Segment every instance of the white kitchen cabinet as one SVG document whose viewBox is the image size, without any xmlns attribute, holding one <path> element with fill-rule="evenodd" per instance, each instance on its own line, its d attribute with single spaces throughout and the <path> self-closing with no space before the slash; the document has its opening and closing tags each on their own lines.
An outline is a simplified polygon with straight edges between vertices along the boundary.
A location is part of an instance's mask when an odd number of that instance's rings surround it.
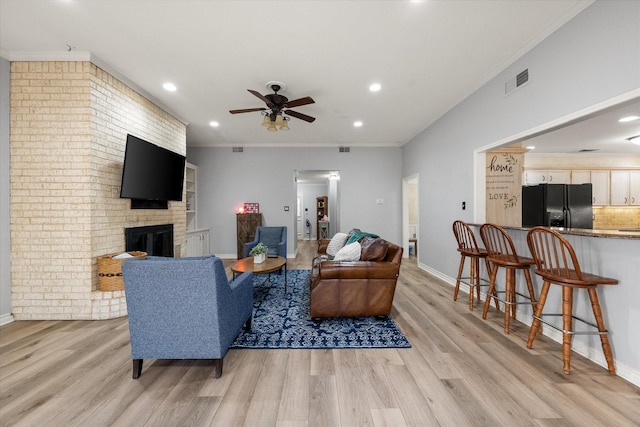
<svg viewBox="0 0 640 427">
<path fill-rule="evenodd" d="M 640 171 L 630 171 L 630 183 L 629 188 L 630 186 L 629 193 L 630 205 L 640 206 Z"/>
<path fill-rule="evenodd" d="M 621 170 L 619 171 L 611 171 L 611 205 L 634 206 L 640 206 L 640 171 L 629 171 Z"/>
<path fill-rule="evenodd" d="M 200 256 L 205 256 L 210 254 L 209 229 L 203 229 L 201 230 L 189 231 L 186 236 L 187 246 L 187 257 Z"/>
<path fill-rule="evenodd" d="M 571 182 L 572 184 L 576 184 L 591 183 L 591 171 L 587 170 L 573 170 L 571 173 Z"/>
<path fill-rule="evenodd" d="M 596 206 L 605 206 L 609 204 L 609 171 L 595 171 L 575 170 L 571 172 L 571 183 L 574 184 L 592 183 L 592 203 Z"/>
<path fill-rule="evenodd" d="M 556 184 L 567 184 L 571 182 L 571 172 L 567 170 L 529 170 L 525 172 L 525 184 L 530 185 L 543 183 Z"/>
</svg>

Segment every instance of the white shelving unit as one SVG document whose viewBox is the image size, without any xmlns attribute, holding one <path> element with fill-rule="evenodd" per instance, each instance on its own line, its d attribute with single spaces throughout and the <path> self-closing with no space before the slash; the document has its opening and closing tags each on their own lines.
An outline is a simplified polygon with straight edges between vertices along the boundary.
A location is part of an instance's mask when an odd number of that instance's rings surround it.
<svg viewBox="0 0 640 427">
<path fill-rule="evenodd" d="M 188 257 L 210 255 L 209 229 L 198 229 L 197 222 L 197 166 L 186 162 L 185 172 L 186 174 L 185 186 L 186 198 L 186 238 L 187 248 L 186 252 Z"/>
<path fill-rule="evenodd" d="M 197 177 L 197 166 L 187 163 L 185 168 L 186 174 L 185 188 L 186 194 L 186 213 L 187 217 L 186 224 L 186 228 L 187 232 L 192 231 L 197 229 L 197 193 L 196 189 Z"/>
</svg>

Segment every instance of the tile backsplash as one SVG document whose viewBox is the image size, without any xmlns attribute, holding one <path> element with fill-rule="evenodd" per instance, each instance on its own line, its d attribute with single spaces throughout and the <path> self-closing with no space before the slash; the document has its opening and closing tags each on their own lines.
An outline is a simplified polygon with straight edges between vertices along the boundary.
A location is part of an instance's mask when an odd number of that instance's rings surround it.
<svg viewBox="0 0 640 427">
<path fill-rule="evenodd" d="M 600 208 L 594 208 L 593 211 L 595 217 L 593 225 L 593 229 L 629 228 L 640 228 L 640 207 L 602 207 Z"/>
</svg>

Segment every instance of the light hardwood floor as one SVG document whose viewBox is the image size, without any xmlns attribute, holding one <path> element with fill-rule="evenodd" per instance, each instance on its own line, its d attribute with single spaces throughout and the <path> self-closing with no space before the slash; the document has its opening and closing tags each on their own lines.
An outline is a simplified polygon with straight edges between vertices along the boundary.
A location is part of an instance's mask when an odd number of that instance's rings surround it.
<svg viewBox="0 0 640 427">
<path fill-rule="evenodd" d="M 469 312 L 465 295 L 452 302 L 453 288 L 418 269 L 414 257 L 403 263 L 394 302 L 393 317 L 413 346 L 409 349 L 327 350 L 231 350 L 225 358 L 223 377 L 214 380 L 210 361 L 146 361 L 140 380 L 132 380 L 127 318 L 104 321 L 43 321 L 15 322 L 0 328 L 0 425 L 5 426 L 321 426 L 621 426 L 640 424 L 640 389 L 574 353 L 570 377 L 562 373 L 561 345 L 543 337 L 538 339 L 533 350 L 526 350 L 527 326 L 516 321 L 509 336 L 503 334 L 502 317 L 493 307 L 486 322 L 481 319 L 481 309 Z M 315 242 L 301 242 L 301 253 L 288 263 L 290 269 L 310 269 Z"/>
</svg>

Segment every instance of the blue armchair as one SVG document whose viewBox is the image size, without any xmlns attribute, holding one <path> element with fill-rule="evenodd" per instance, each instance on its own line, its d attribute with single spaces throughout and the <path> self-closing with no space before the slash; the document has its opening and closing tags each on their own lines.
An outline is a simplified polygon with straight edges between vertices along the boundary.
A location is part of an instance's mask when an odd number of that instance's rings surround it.
<svg viewBox="0 0 640 427">
<path fill-rule="evenodd" d="M 252 273 L 243 273 L 229 283 L 221 260 L 213 255 L 203 257 L 177 258 L 149 257 L 145 260 L 127 260 L 122 263 L 122 269 L 127 307 L 133 365 L 133 378 L 137 379 L 141 375 L 143 359 L 214 359 L 215 377 L 219 378 L 222 373 L 222 361 L 233 341 L 244 325 L 248 330 L 251 326 L 253 301 Z"/>
<path fill-rule="evenodd" d="M 268 255 L 272 256 L 277 255 L 287 258 L 287 226 L 257 226 L 254 241 L 250 242 L 244 244 L 243 256 L 247 258 L 252 248 L 261 242 L 268 247 Z"/>
</svg>

